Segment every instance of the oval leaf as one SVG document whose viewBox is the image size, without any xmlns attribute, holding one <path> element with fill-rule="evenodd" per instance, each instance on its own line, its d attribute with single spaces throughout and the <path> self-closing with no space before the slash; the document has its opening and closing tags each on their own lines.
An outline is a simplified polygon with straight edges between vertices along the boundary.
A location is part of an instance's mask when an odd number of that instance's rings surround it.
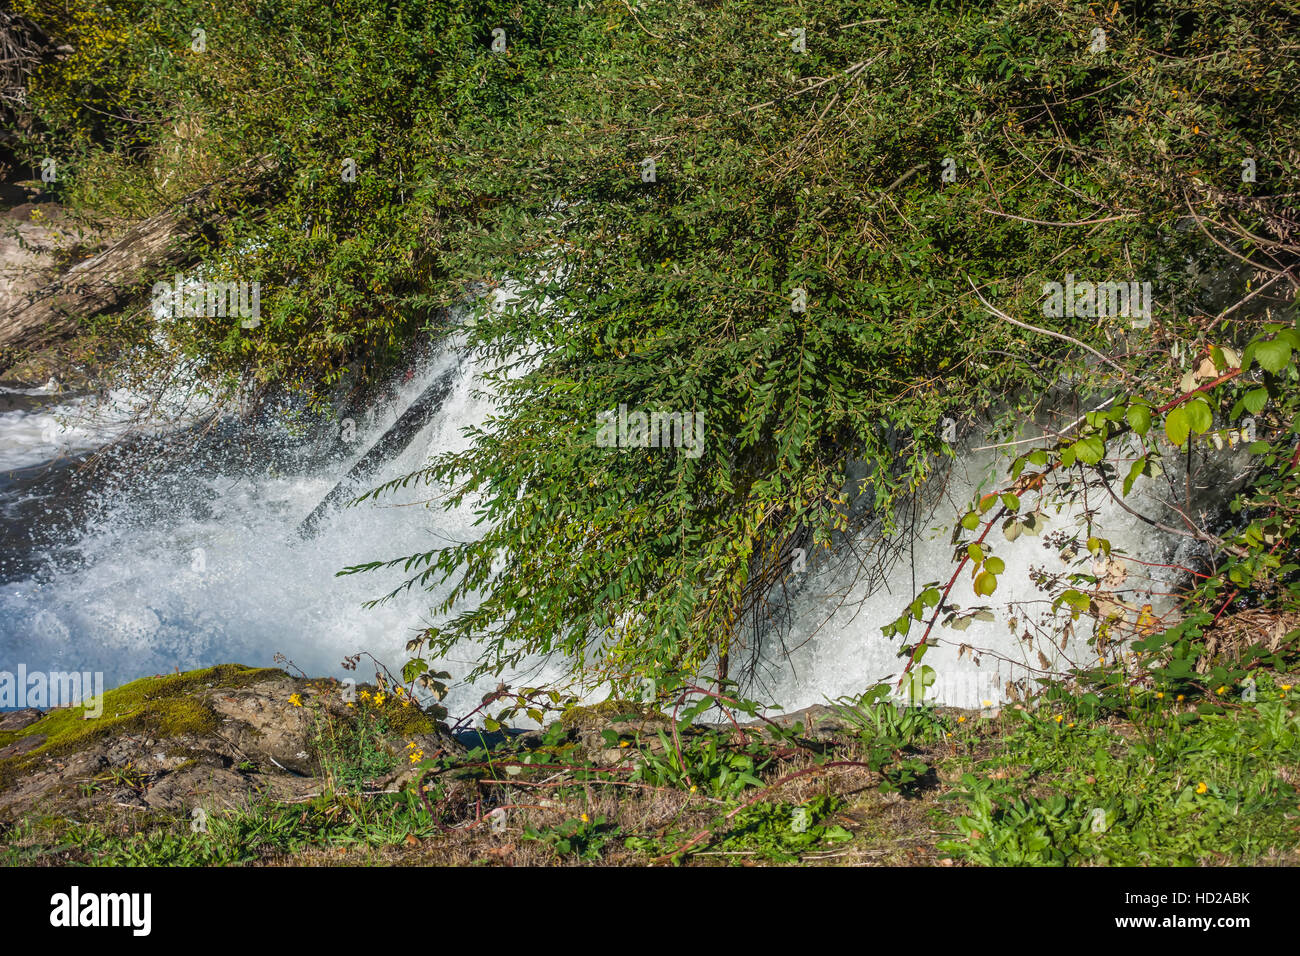
<svg viewBox="0 0 1300 956">
<path fill-rule="evenodd" d="M 1190 425 L 1185 407 L 1174 408 L 1167 416 L 1165 424 L 1165 432 L 1171 443 L 1180 448 L 1186 443 L 1190 432 Z"/>
</svg>

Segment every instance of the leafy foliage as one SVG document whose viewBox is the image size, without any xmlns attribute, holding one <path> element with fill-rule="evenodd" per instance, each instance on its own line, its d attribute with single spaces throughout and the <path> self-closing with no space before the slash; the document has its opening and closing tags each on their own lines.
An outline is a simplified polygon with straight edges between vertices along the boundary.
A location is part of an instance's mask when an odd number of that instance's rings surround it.
<svg viewBox="0 0 1300 956">
<path fill-rule="evenodd" d="M 476 314 L 469 345 L 498 367 L 499 412 L 465 452 L 447 454 L 412 477 L 449 487 L 448 503 L 474 502 L 489 530 L 479 541 L 355 566 L 402 568 L 409 587 L 455 582 L 415 651 L 437 657 L 462 641 L 486 642 L 485 672 L 537 653 L 563 653 L 618 681 L 714 666 L 726 676 L 741 629 L 788 573 L 795 548 L 828 547 L 866 512 L 890 530 L 895 508 L 942 463 L 941 419 L 998 406 L 1015 421 L 1055 383 L 1129 390 L 1131 399 L 1059 450 L 1059 467 L 1102 467 L 1109 439 L 1157 427 L 1179 447 L 1209 433 L 1215 409 L 1199 395 L 1162 410 L 1150 398 L 1169 341 L 1237 348 L 1259 378 L 1240 399 L 1248 407 L 1283 398 L 1267 459 L 1284 462 L 1294 342 L 1282 328 L 1260 338 L 1257 315 L 1225 310 L 1203 276 L 1220 275 L 1232 294 L 1295 278 L 1296 13 L 1281 0 L 1151 0 L 1107 8 L 1061 0 L 998 3 L 826 0 L 810 5 L 663 1 L 638 10 L 620 0 L 274 3 L 128 0 L 108 11 L 84 1 L 19 0 L 19 10 L 76 50 L 39 73 L 30 98 L 43 130 L 28 152 L 62 159 L 62 197 L 106 214 L 137 216 L 174 202 L 194 186 L 264 155 L 274 160 L 273 200 L 242 211 L 200 250 L 211 268 L 263 284 L 263 323 L 252 331 L 218 318 L 171 324 L 166 337 L 220 386 L 279 383 L 310 390 L 386 368 L 472 290 L 510 282 L 516 305 Z M 1043 284 L 1073 274 L 1153 283 L 1158 308 L 1151 333 L 1087 314 L 1039 318 Z M 704 415 L 703 450 L 601 447 L 597 416 L 617 407 Z M 1284 468 L 1243 502 L 1244 534 L 1277 541 L 1291 487 Z M 1225 573 L 1243 593 L 1286 581 L 1290 555 L 1241 544 Z M 1011 492 L 972 510 L 976 527 L 989 507 L 1016 530 L 1040 514 Z M 979 594 L 994 593 L 1001 562 L 984 540 L 969 542 Z M 110 322 L 137 345 L 136 362 L 157 355 L 149 322 L 130 312 Z M 926 586 L 909 619 L 947 611 L 937 586 Z M 207 30 L 207 53 L 193 52 L 192 29 Z M 506 50 L 491 50 L 492 29 L 504 29 Z M 795 49 L 790 30 L 806 29 L 807 49 Z M 339 174 L 346 158 L 357 161 L 355 182 Z"/>
<path fill-rule="evenodd" d="M 1289 15 L 1274 7 L 1157 6 L 1102 22 L 1059 2 L 990 9 L 893 7 L 887 26 L 833 28 L 860 19 L 835 3 L 819 9 L 808 56 L 795 56 L 779 33 L 804 15 L 785 10 L 683 8 L 659 21 L 662 42 L 605 20 L 599 45 L 581 37 L 584 70 L 598 68 L 602 84 L 547 87 L 502 134 L 506 151 L 534 157 L 502 190 L 514 200 L 490 211 L 495 225 L 469 246 L 518 283 L 518 306 L 479 314 L 471 335 L 485 355 L 505 360 L 526 350 L 529 362 L 497 377 L 501 411 L 466 452 L 444 456 L 418 478 L 453 488 L 451 502 L 476 501 L 491 528 L 479 541 L 394 561 L 420 586 L 449 577 L 458 583 L 434 611 L 453 614 L 471 596 L 481 604 L 426 632 L 427 650 L 437 654 L 470 637 L 488 642 L 487 669 L 555 651 L 601 665 L 601 676 L 630 677 L 715 665 L 725 676 L 739 626 L 789 572 L 794 547 L 828 547 L 864 507 L 890 530 L 894 508 L 937 468 L 942 416 L 1020 396 L 1007 416 L 1022 415 L 1061 376 L 1105 387 L 1150 371 L 1153 345 L 1119 321 L 1080 316 L 1041 320 L 1056 339 L 998 321 L 987 300 L 1014 314 L 1037 310 L 1040 286 L 1070 272 L 1151 280 L 1158 289 L 1160 336 L 1194 336 L 1213 308 L 1187 258 L 1208 272 L 1235 260 L 1194 226 L 1256 210 L 1250 231 L 1278 258 L 1295 217 L 1287 198 L 1255 199 L 1261 184 L 1241 184 L 1239 153 L 1282 175 L 1292 168 L 1280 126 L 1257 110 L 1263 100 L 1286 112 L 1277 82 L 1294 66 L 1250 51 L 1278 44 Z M 620 407 L 704 414 L 708 438 L 699 458 L 662 448 L 613 450 L 598 443 L 598 415 Z M 1084 463 L 1099 463 L 1105 438 L 1085 433 L 1063 454 Z M 980 551 L 979 593 L 993 593 L 1002 559 Z M 1112 32 L 1112 57 L 1090 54 L 1085 39 L 1099 22 Z M 942 160 L 951 154 L 963 172 L 949 185 L 941 180 Z M 644 158 L 655 160 L 656 181 L 641 181 Z M 1060 335 L 1085 346 L 1064 352 Z"/>
<path fill-rule="evenodd" d="M 1146 695 L 1124 713 L 1138 738 L 1130 744 L 1115 725 L 1087 722 L 1086 711 L 1065 708 L 1055 718 L 1018 711 L 1019 725 L 999 743 L 999 753 L 985 764 L 1001 771 L 964 774 L 959 799 L 965 810 L 957 822 L 966 839 L 946 842 L 942 847 L 964 858 L 987 865 L 1192 865 L 1230 860 L 1254 862 L 1293 840 L 1297 791 L 1286 770 L 1300 759 L 1300 723 L 1291 694 L 1263 680 L 1254 701 L 1234 703 L 1233 713 L 1190 720 L 1172 697 Z"/>
</svg>

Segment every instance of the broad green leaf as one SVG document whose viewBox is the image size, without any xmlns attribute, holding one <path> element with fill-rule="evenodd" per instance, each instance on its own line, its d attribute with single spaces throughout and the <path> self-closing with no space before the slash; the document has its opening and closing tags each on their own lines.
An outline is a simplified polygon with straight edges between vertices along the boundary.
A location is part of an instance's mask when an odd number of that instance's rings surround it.
<svg viewBox="0 0 1300 956">
<path fill-rule="evenodd" d="M 1276 338 L 1268 341 L 1255 343 L 1254 358 L 1265 371 L 1276 373 L 1282 370 L 1291 359 L 1292 347 L 1290 343 L 1280 338 Z"/>
<path fill-rule="evenodd" d="M 1189 426 L 1194 433 L 1202 434 L 1208 430 L 1213 424 L 1212 410 L 1207 402 L 1200 399 L 1187 402 L 1186 407 Z"/>
<path fill-rule="evenodd" d="M 1088 464 L 1097 464 L 1105 455 L 1105 444 L 1100 437 L 1093 435 L 1076 441 L 1072 446 L 1079 461 Z"/>
<path fill-rule="evenodd" d="M 1151 411 L 1148 405 L 1136 403 L 1131 403 L 1127 409 L 1127 419 L 1134 432 L 1139 435 L 1146 435 L 1151 425 Z"/>
<path fill-rule="evenodd" d="M 1186 409 L 1181 406 L 1170 411 L 1166 417 L 1165 430 L 1168 439 L 1177 447 L 1182 447 L 1187 441 L 1190 430 L 1190 425 Z"/>
</svg>

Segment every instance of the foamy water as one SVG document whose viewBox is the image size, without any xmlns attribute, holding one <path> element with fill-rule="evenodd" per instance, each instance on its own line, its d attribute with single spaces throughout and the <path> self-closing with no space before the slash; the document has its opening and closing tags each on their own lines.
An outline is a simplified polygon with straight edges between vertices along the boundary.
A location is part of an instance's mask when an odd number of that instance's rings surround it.
<svg viewBox="0 0 1300 956">
<path fill-rule="evenodd" d="M 77 555 L 74 568 L 0 586 L 0 670 L 24 662 L 32 669 L 103 671 L 110 687 L 149 673 L 166 673 L 225 662 L 271 665 L 276 652 L 284 654 L 310 675 L 350 676 L 341 666 L 344 657 L 366 650 L 397 671 L 407 656 L 403 645 L 430 621 L 426 611 L 442 594 L 414 591 L 370 610 L 361 606 L 401 582 L 400 571 L 337 577 L 344 566 L 431 550 L 482 533 L 473 527 L 472 505 L 455 511 L 423 506 L 441 490 L 424 485 L 330 513 L 310 540 L 297 535 L 297 526 L 426 385 L 457 364 L 455 354 L 444 351 L 403 385 L 395 399 L 375 415 L 335 429 L 337 452 L 310 467 L 282 473 L 210 472 L 195 466 L 168 484 L 184 489 L 165 514 L 142 513 L 131 496 L 103 504 L 78 539 L 63 543 Z M 474 393 L 482 384 L 479 367 L 461 362 L 452 389 L 440 411 L 397 459 L 357 492 L 420 468 L 432 454 L 462 448 L 464 426 L 483 424 L 493 402 Z M 453 714 L 472 708 L 483 690 L 461 685 L 447 699 Z M 470 670 L 467 658 L 443 663 L 455 676 Z"/>
<path fill-rule="evenodd" d="M 115 437 L 110 431 L 86 421 L 89 402 L 81 400 L 50 408 L 11 411 L 0 414 L 0 473 L 31 467 L 61 456 L 72 455 L 96 449 Z M 49 394 L 41 389 L 21 389 L 1 388 L 0 392 L 32 395 Z"/>
<path fill-rule="evenodd" d="M 1088 616 L 1070 625 L 1068 610 L 1052 610 L 1051 599 L 1067 586 L 1062 576 L 1072 572 L 1096 575 L 1100 584 L 1077 584 L 1117 616 L 1111 636 L 1132 638 L 1148 605 L 1156 615 L 1169 609 L 1180 572 L 1171 566 L 1191 561 L 1194 550 L 1185 539 L 1159 533 L 1124 511 L 1098 488 L 1072 505 L 1044 507 L 1045 526 L 1037 535 L 1024 532 L 1012 542 L 1003 534 L 1000 521 L 986 539 L 986 549 L 1006 563 L 992 596 L 975 595 L 970 565 L 963 569 L 946 601 L 966 615 L 978 607 L 986 607 L 993 620 L 972 619 L 962 631 L 936 623 L 921 663 L 934 669 L 934 683 L 925 691 L 924 700 L 966 708 L 997 706 L 1037 688 L 1037 679 L 1097 663 Z M 761 697 L 794 709 L 857 693 L 885 681 L 896 685 L 908 660 L 897 655 L 901 646 L 919 641 L 934 609 L 912 622 L 907 637 L 883 638 L 881 627 L 895 620 L 928 583 L 943 589 L 958 566 L 951 532 L 976 496 L 1004 485 L 1008 459 L 997 450 L 966 450 L 958 453 L 949 479 L 928 489 L 915 516 L 905 515 L 909 529 L 888 549 L 869 531 L 857 535 L 830 553 L 808 556 L 806 573 L 793 575 L 786 586 L 791 597 L 774 608 L 781 622 L 765 635 L 754 687 Z M 1162 479 L 1140 478 L 1127 504 L 1150 516 L 1167 519 L 1167 512 L 1152 499 Z M 1110 540 L 1112 556 L 1091 557 L 1083 546 L 1090 534 Z M 1040 500 L 1029 493 L 1021 499 L 1026 511 Z M 1115 465 L 1128 472 L 1122 450 L 1116 449 Z M 981 530 L 962 533 L 961 542 L 974 541 Z M 1054 587 L 1044 583 L 1043 575 L 1057 576 Z"/>
<path fill-rule="evenodd" d="M 65 554 L 56 567 L 0 586 L 0 669 L 104 671 L 107 687 L 141 676 L 230 662 L 269 666 L 280 652 L 310 675 L 350 676 L 340 662 L 366 650 L 397 672 L 406 658 L 405 643 L 431 622 L 427 612 L 446 592 L 409 591 L 376 608 L 362 605 L 402 582 L 401 569 L 338 577 L 343 567 L 433 550 L 476 537 L 473 501 L 452 512 L 440 506 L 437 487 L 417 486 L 331 513 L 308 540 L 297 535 L 298 524 L 426 386 L 454 368 L 454 386 L 435 416 L 401 455 L 355 493 L 421 468 L 432 455 L 466 447 L 464 428 L 483 425 L 494 408 L 480 367 L 450 346 L 401 384 L 393 400 L 346 428 L 335 424 L 314 454 L 270 456 L 255 467 L 191 463 L 162 474 L 128 476 L 115 487 L 142 486 L 151 496 L 107 491 L 77 531 L 53 543 Z M 808 554 L 807 570 L 790 578 L 782 626 L 768 632 L 752 693 L 790 709 L 857 692 L 902 673 L 898 639 L 885 640 L 880 632 L 927 582 L 946 583 L 955 566 L 949 532 L 980 484 L 1001 471 L 999 452 L 962 450 L 946 487 L 933 486 L 887 565 L 878 568 L 879 541 L 870 530 L 858 533 L 828 554 Z M 1007 700 L 1009 680 L 1031 688 L 1033 678 L 1091 660 L 1084 627 L 1061 643 L 1063 615 L 1050 610 L 1050 593 L 1034 583 L 1035 575 L 1095 570 L 1112 576 L 1106 592 L 1122 618 L 1135 621 L 1143 605 L 1160 606 L 1177 573 L 1122 559 L 1121 554 L 1157 564 L 1181 563 L 1180 540 L 1157 535 L 1102 497 L 1094 497 L 1092 534 L 1111 538 L 1117 561 L 1107 569 L 1061 557 L 1066 537 L 1085 538 L 1082 502 L 1061 512 L 1049 507 L 1044 532 L 1008 541 L 996 528 L 987 540 L 1006 566 L 994 596 L 976 599 L 969 573 L 962 574 L 948 599 L 966 611 L 985 604 L 995 620 L 973 622 L 964 632 L 938 626 L 923 662 L 937 672 L 926 698 L 968 708 Z M 103 444 L 139 407 L 119 396 L 118 406 L 80 401 L 39 413 L 0 413 L 0 470 Z M 472 709 L 485 687 L 457 684 L 446 702 L 454 715 Z M 457 678 L 473 667 L 474 648 L 441 664 Z M 528 671 L 529 683 L 562 676 L 560 662 Z M 83 423 L 52 434 L 49 421 Z M 908 642 L 918 640 L 924 624 L 914 623 Z"/>
</svg>

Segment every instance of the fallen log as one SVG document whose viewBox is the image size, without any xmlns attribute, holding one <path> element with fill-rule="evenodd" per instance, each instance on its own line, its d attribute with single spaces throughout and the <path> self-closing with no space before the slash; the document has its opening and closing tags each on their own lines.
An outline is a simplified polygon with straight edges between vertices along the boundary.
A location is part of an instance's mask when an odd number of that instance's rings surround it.
<svg viewBox="0 0 1300 956">
<path fill-rule="evenodd" d="M 400 455 L 436 414 L 452 389 L 460 369 L 460 361 L 434 379 L 419 396 L 350 469 L 348 473 L 298 526 L 298 534 L 304 537 L 311 537 L 317 532 L 321 518 L 343 500 L 353 496 L 361 483 L 372 477 L 388 462 Z"/>
<path fill-rule="evenodd" d="M 60 278 L 33 295 L 29 301 L 10 316 L 0 317 L 0 372 L 13 364 L 22 353 L 37 350 L 78 333 L 82 319 L 123 306 L 137 293 L 142 283 L 159 269 L 184 262 L 190 256 L 184 244 L 202 230 L 224 221 L 229 215 L 221 210 L 222 186 L 235 183 L 250 193 L 261 185 L 276 164 L 267 156 L 248 162 L 236 176 L 222 182 L 209 184 L 191 193 L 173 207 L 135 225 L 107 249 L 67 270 Z"/>
</svg>

